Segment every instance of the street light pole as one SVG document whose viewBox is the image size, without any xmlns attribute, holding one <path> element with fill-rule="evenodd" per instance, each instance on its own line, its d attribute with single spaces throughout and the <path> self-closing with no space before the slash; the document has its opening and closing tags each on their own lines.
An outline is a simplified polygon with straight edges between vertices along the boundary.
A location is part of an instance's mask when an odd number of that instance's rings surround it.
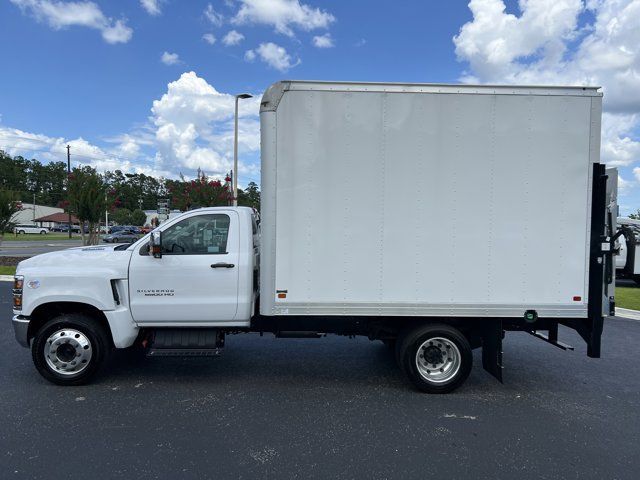
<svg viewBox="0 0 640 480">
<path fill-rule="evenodd" d="M 71 171 L 70 168 L 70 145 L 67 145 L 67 165 L 68 169 L 67 186 L 67 201 L 69 202 L 70 178 Z M 72 237 L 72 230 L 71 207 L 70 202 L 67 206 L 68 210 L 68 236 L 70 240 Z"/>
<path fill-rule="evenodd" d="M 233 202 L 233 206 L 237 206 L 237 195 L 238 165 L 238 107 L 239 99 L 245 99 L 252 98 L 252 95 L 244 93 L 245 94 L 241 94 L 235 95 L 235 105 L 234 128 L 234 166 L 232 174 Z"/>
</svg>

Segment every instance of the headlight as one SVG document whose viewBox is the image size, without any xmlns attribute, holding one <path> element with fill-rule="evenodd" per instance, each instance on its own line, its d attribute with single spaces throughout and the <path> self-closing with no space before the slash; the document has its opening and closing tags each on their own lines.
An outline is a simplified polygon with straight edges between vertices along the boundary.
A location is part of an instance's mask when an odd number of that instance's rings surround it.
<svg viewBox="0 0 640 480">
<path fill-rule="evenodd" d="M 22 310 L 22 303 L 24 280 L 24 276 L 20 275 L 14 275 L 13 298 L 13 310 Z"/>
</svg>

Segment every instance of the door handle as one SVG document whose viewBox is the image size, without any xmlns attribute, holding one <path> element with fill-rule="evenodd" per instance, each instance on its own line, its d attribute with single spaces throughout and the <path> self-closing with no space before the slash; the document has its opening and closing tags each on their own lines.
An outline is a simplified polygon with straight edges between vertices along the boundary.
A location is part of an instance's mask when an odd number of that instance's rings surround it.
<svg viewBox="0 0 640 480">
<path fill-rule="evenodd" d="M 236 265 L 232 264 L 223 262 L 217 262 L 219 263 L 211 264 L 211 268 L 232 268 Z"/>
</svg>

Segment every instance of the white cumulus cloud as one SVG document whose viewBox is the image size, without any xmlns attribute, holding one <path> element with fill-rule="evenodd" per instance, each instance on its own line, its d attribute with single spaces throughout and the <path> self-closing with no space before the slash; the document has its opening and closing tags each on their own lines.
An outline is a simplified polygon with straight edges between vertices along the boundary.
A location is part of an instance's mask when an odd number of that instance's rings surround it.
<svg viewBox="0 0 640 480">
<path fill-rule="evenodd" d="M 332 37 L 329 33 L 319 36 L 314 36 L 313 39 L 313 43 L 315 47 L 320 48 L 329 48 L 334 47 L 334 41 Z"/>
<path fill-rule="evenodd" d="M 470 71 L 463 77 L 463 81 L 489 83 L 592 85 L 603 87 L 605 114 L 603 120 L 602 159 L 609 164 L 623 166 L 639 160 L 640 144 L 635 134 L 640 127 L 640 0 L 588 0 L 586 4 L 579 0 L 519 0 L 519 15 L 507 13 L 503 0 L 471 0 L 469 6 L 474 18 L 462 26 L 458 35 L 453 38 L 458 59 L 469 64 Z M 583 13 L 593 19 L 585 25 L 578 24 Z"/>
<path fill-rule="evenodd" d="M 224 45 L 229 46 L 233 46 L 238 44 L 245 38 L 243 34 L 235 30 L 231 30 L 223 37 L 222 41 Z"/>
<path fill-rule="evenodd" d="M 285 48 L 276 44 L 271 42 L 261 43 L 256 49 L 245 52 L 245 60 L 252 61 L 259 56 L 260 59 L 269 66 L 279 71 L 284 72 L 301 63 L 302 62 L 298 59 L 294 62 L 290 54 L 288 54 Z"/>
<path fill-rule="evenodd" d="M 213 8 L 212 4 L 209 3 L 205 9 L 204 14 L 211 24 L 218 27 L 222 25 L 224 21 L 224 17 L 218 12 Z"/>
<path fill-rule="evenodd" d="M 216 37 L 211 33 L 205 33 L 202 37 L 203 40 L 209 44 L 212 45 L 216 43 Z"/>
<path fill-rule="evenodd" d="M 28 13 L 41 22 L 46 22 L 53 30 L 58 30 L 73 26 L 80 26 L 95 29 L 100 31 L 104 40 L 111 44 L 128 42 L 132 38 L 133 30 L 126 25 L 126 19 L 115 20 L 105 15 L 97 4 L 89 1 L 63 2 L 48 0 L 10 0 L 24 12 Z"/>
<path fill-rule="evenodd" d="M 193 72 L 185 72 L 176 80 L 168 84 L 166 93 L 152 103 L 150 116 L 145 124 L 129 132 L 103 139 L 107 146 L 99 146 L 82 138 L 70 139 L 27 132 L 0 124 L 0 149 L 12 155 L 21 155 L 43 161 L 66 161 L 66 144 L 71 145 L 72 165 L 90 165 L 101 171 L 119 169 L 126 173 L 143 173 L 157 177 L 176 178 L 181 173 L 192 177 L 199 167 L 212 178 L 221 178 L 233 168 L 233 151 L 235 98 L 232 94 L 218 92 L 213 86 Z M 259 110 L 261 95 L 256 93 L 253 98 L 240 100 L 239 105 L 239 150 L 240 154 L 239 177 L 241 185 L 258 180 L 260 173 L 258 153 L 260 145 L 260 133 Z"/>
<path fill-rule="evenodd" d="M 159 177 L 177 176 L 168 171 L 157 169 L 152 162 L 148 162 L 141 156 L 140 144 L 146 142 L 129 135 L 123 135 L 118 140 L 119 145 L 114 149 L 105 149 L 93 144 L 81 137 L 74 139 L 67 139 L 63 137 L 52 137 L 42 134 L 33 133 L 0 125 L 0 148 L 11 155 L 20 155 L 38 159 L 45 163 L 51 161 L 61 161 L 66 162 L 67 156 L 66 145 L 70 146 L 72 166 L 85 165 L 91 166 L 101 171 L 118 169 L 126 173 L 142 173 Z"/>
<path fill-rule="evenodd" d="M 604 112 L 602 120 L 602 134 L 603 140 L 601 148 L 601 161 L 609 166 L 628 166 L 635 162 L 640 161 L 640 142 L 632 138 L 632 132 L 638 125 L 638 114 L 622 114 L 610 113 Z"/>
<path fill-rule="evenodd" d="M 161 62 L 168 66 L 173 65 L 180 63 L 180 59 L 178 54 L 176 53 L 172 53 L 165 51 L 161 56 Z"/>
<path fill-rule="evenodd" d="M 294 36 L 293 28 L 298 28 L 305 31 L 310 31 L 315 29 L 326 28 L 335 21 L 335 17 L 329 12 L 303 4 L 298 0 L 240 0 L 241 6 L 231 22 L 238 24 L 259 24 L 271 26 L 279 33 L 289 36 Z"/>
<path fill-rule="evenodd" d="M 140 0 L 141 6 L 146 10 L 148 14 L 153 16 L 157 16 L 161 14 L 161 7 L 160 9 L 161 0 Z"/>
<path fill-rule="evenodd" d="M 157 159 L 162 168 L 172 171 L 203 169 L 207 174 L 221 177 L 232 168 L 234 100 L 234 95 L 221 93 L 193 72 L 186 72 L 176 81 L 169 83 L 167 91 L 160 99 L 153 102 L 151 119 L 156 130 Z M 241 101 L 239 105 L 239 146 L 241 151 L 256 152 L 259 148 L 260 139 L 259 130 L 259 106 L 260 98 L 255 98 Z M 259 166 L 243 165 L 240 172 L 257 174 Z"/>
</svg>

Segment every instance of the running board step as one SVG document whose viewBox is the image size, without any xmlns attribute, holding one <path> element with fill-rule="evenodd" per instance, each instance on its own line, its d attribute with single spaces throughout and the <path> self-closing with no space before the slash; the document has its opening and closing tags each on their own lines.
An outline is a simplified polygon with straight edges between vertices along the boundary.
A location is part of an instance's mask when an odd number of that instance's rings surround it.
<svg viewBox="0 0 640 480">
<path fill-rule="evenodd" d="M 158 328 L 151 331 L 149 338 L 147 356 L 219 356 L 224 346 L 225 337 L 223 332 L 215 328 Z"/>
</svg>

